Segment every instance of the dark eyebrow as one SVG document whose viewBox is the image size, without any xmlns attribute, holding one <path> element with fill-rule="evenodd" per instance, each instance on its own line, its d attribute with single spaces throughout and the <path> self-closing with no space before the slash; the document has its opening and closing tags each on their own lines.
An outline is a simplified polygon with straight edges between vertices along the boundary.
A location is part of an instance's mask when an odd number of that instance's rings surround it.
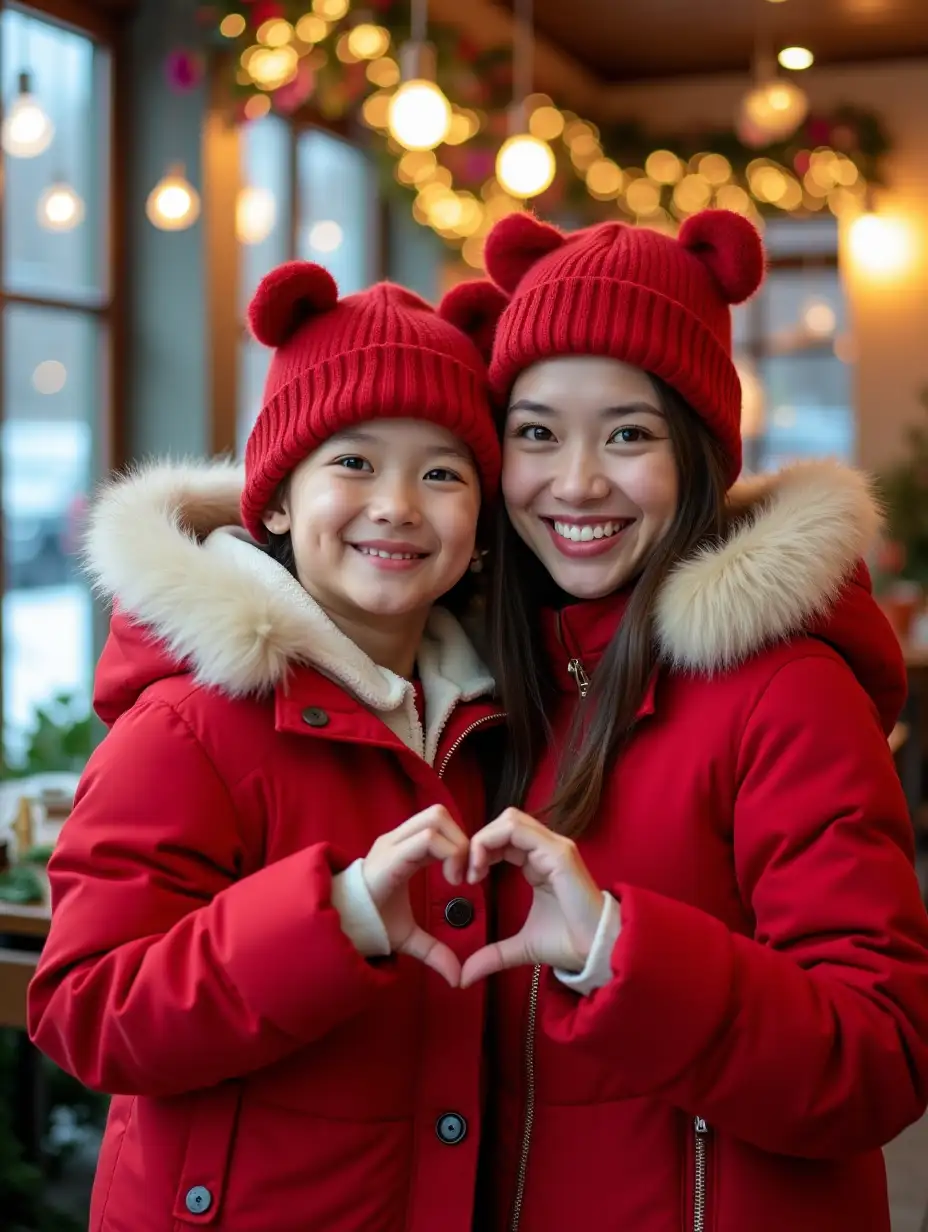
<svg viewBox="0 0 928 1232">
<path fill-rule="evenodd" d="M 636 401 L 631 403 L 603 408 L 600 413 L 602 418 L 610 418 L 623 417 L 634 414 L 648 413 L 662 418 L 666 418 L 663 411 L 660 407 L 644 401 Z M 524 411 L 543 416 L 549 416 L 558 414 L 557 409 L 528 399 L 521 399 L 509 406 L 509 412 Z"/>
<path fill-rule="evenodd" d="M 348 429 L 338 433 L 331 439 L 338 448 L 343 443 L 383 445 L 383 440 L 372 433 L 359 429 Z M 464 445 L 457 444 L 431 446 L 427 451 L 427 457 L 455 457 L 468 462 L 473 462 L 473 457 Z"/>
</svg>

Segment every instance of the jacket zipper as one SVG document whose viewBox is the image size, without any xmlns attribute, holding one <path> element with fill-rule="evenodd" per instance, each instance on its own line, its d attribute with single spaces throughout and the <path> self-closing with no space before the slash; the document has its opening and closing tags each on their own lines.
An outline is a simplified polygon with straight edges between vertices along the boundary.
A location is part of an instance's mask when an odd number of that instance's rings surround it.
<svg viewBox="0 0 928 1232">
<path fill-rule="evenodd" d="M 574 678 L 581 700 L 585 699 L 591 685 L 591 681 L 583 666 L 582 662 L 579 658 L 573 657 L 568 660 L 567 668 L 568 674 Z M 565 641 L 564 643 L 560 610 L 556 614 L 556 632 L 559 643 L 567 650 Z"/>
<path fill-rule="evenodd" d="M 585 670 L 581 661 L 577 658 L 571 658 L 568 663 L 567 670 L 570 675 L 574 677 L 581 700 L 585 699 L 589 690 L 591 682 Z"/>
<path fill-rule="evenodd" d="M 498 721 L 502 717 L 498 714 L 484 716 L 476 720 L 465 729 L 455 740 L 445 755 L 437 772 L 440 779 L 444 774 L 451 757 L 470 734 L 485 723 Z"/>
<path fill-rule="evenodd" d="M 524 1124 L 517 1179 L 516 1191 L 513 1205 L 510 1232 L 518 1232 L 523 1202 L 527 1169 L 535 1112 L 535 1066 L 534 1062 L 537 1009 L 542 966 L 536 965 L 533 972 L 530 995 L 525 1045 L 524 1062 L 526 1082 L 526 1094 Z"/>
<path fill-rule="evenodd" d="M 707 1152 L 709 1129 L 706 1120 L 697 1116 L 694 1121 L 694 1194 L 693 1217 L 693 1232 L 705 1232 L 707 1176 Z"/>
</svg>

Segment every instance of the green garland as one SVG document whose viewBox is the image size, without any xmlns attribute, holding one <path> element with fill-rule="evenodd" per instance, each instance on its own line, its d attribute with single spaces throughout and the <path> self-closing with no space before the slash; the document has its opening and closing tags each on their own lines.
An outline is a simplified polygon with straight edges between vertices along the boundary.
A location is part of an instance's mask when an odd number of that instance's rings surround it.
<svg viewBox="0 0 928 1232">
<path fill-rule="evenodd" d="M 814 151 L 828 149 L 853 163 L 859 175 L 853 191 L 862 203 L 867 185 L 881 182 L 881 164 L 890 144 L 878 116 L 847 104 L 827 113 L 812 113 L 790 138 L 759 150 L 745 143 L 734 128 L 660 134 L 632 121 L 614 125 L 598 134 L 603 155 L 632 176 L 642 175 L 651 152 L 668 149 L 691 171 L 698 156 L 709 152 L 724 156 L 732 168 L 729 183 L 746 192 L 751 210 L 777 214 L 779 208 L 758 194 L 748 170 L 761 159 L 800 183 Z M 511 48 L 479 50 L 454 27 L 431 23 L 428 34 L 437 51 L 437 81 L 453 104 L 479 113 L 481 129 L 465 143 L 436 150 L 440 164 L 452 174 L 454 189 L 478 195 L 494 179 L 495 154 L 506 135 L 506 116 L 511 97 Z M 393 58 L 409 36 L 407 0 L 369 0 L 330 25 L 327 36 L 306 53 L 302 80 L 267 94 L 274 108 L 284 113 L 313 112 L 330 122 L 353 124 L 359 120 L 363 101 L 378 88 L 367 79 L 365 63 L 345 63 L 338 55 L 339 40 L 362 20 L 385 28 L 392 42 L 386 54 Z M 263 92 L 240 69 L 241 54 L 256 42 L 261 23 L 279 17 L 294 25 L 310 11 L 310 0 L 241 0 L 201 5 L 199 10 L 209 46 L 229 53 L 231 87 L 243 117 L 248 101 Z M 544 214 L 568 210 L 581 221 L 616 215 L 616 210 L 634 216 L 623 195 L 602 202 L 589 192 L 582 172 L 575 169 L 564 140 L 551 141 L 558 169 L 553 183 L 533 204 Z M 404 193 L 411 201 L 416 190 L 397 182 L 396 165 L 400 153 L 384 138 L 371 143 L 380 161 L 383 190 L 391 194 Z M 240 34 L 232 40 L 219 35 L 220 22 L 234 13 L 246 22 Z M 660 205 L 666 218 L 677 213 L 673 184 L 660 188 Z M 824 191 L 816 201 L 807 194 L 800 209 L 827 205 Z"/>
</svg>

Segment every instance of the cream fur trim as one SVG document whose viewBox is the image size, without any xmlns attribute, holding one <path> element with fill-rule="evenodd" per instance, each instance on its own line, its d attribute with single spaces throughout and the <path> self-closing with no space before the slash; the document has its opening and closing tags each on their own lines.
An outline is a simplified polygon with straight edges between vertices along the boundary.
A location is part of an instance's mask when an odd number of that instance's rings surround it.
<svg viewBox="0 0 928 1232">
<path fill-rule="evenodd" d="M 772 476 L 762 476 L 736 484 L 729 497 L 733 530 L 720 546 L 708 548 L 675 569 L 664 585 L 657 604 L 657 629 L 663 656 L 678 668 L 704 672 L 729 668 L 764 646 L 796 634 L 812 617 L 828 610 L 842 585 L 873 544 L 881 523 L 880 509 L 863 474 L 829 461 L 796 465 Z"/>
<path fill-rule="evenodd" d="M 251 542 L 240 528 L 239 504 L 243 479 L 241 468 L 225 461 L 144 466 L 107 484 L 91 511 L 85 543 L 85 565 L 99 597 L 117 600 L 122 611 L 152 629 L 178 659 L 190 663 L 199 681 L 237 696 L 269 690 L 285 680 L 292 663 L 312 663 L 378 713 L 409 747 L 433 760 L 441 730 L 455 704 L 492 691 L 494 681 L 456 620 L 441 609 L 433 610 L 418 659 L 429 717 L 429 732 L 420 730 L 410 683 L 375 663 L 335 626 L 323 610 L 289 574 Z"/>
<path fill-rule="evenodd" d="M 228 528 L 238 527 L 242 469 L 228 462 L 147 465 L 107 484 L 91 512 L 85 546 L 87 568 L 99 596 L 118 599 L 121 608 L 160 636 L 179 659 L 190 662 L 199 680 L 236 695 L 271 689 L 285 679 L 291 663 L 312 662 L 341 682 L 370 707 L 411 726 L 415 711 L 406 682 L 372 663 L 331 621 L 287 573 Z M 879 531 L 880 513 L 866 479 L 858 472 L 826 462 L 805 464 L 737 484 L 730 495 L 731 530 L 724 541 L 676 568 L 657 599 L 657 628 L 663 657 L 681 669 L 713 672 L 735 664 L 763 646 L 794 634 L 812 617 L 826 610 Z M 407 739 L 432 760 L 444 720 L 457 700 L 491 691 L 492 679 L 459 625 L 448 613 L 435 609 L 418 660 L 430 712 L 430 731 Z"/>
</svg>

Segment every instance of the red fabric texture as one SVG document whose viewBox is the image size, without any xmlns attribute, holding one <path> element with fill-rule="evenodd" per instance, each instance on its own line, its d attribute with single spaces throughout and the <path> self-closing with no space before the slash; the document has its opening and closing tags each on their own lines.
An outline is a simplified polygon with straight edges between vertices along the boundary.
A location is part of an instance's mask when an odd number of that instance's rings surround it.
<svg viewBox="0 0 928 1232">
<path fill-rule="evenodd" d="M 51 932 L 29 994 L 29 1030 L 38 1047 L 87 1086 L 115 1093 L 94 1189 L 91 1232 L 176 1232 L 210 1226 L 244 1232 L 371 1232 L 471 1232 L 481 1120 L 485 988 L 456 991 L 423 965 L 405 957 L 365 961 L 344 934 L 331 900 L 333 876 L 367 852 L 376 837 L 432 803 L 443 803 L 469 833 L 484 824 L 485 804 L 473 724 L 495 714 L 487 701 L 459 705 L 443 733 L 435 770 L 404 747 L 381 721 L 313 667 L 298 667 L 275 695 L 238 699 L 197 685 L 146 632 L 117 614 L 96 682 L 96 708 L 114 727 L 90 761 L 49 868 L 54 909 Z M 410 883 L 417 919 L 464 959 L 487 940 L 485 890 L 450 887 L 436 865 Z M 435 1125 L 446 1112 L 466 1118 L 468 1134 L 455 1146 L 440 1140 Z M 445 919 L 445 905 L 459 895 L 473 902 L 473 921 L 455 928 Z"/>
<path fill-rule="evenodd" d="M 730 305 L 747 299 L 761 284 L 764 270 L 764 251 L 756 229 L 743 217 L 720 209 L 700 213 L 685 221 L 676 239 L 648 229 L 611 222 L 566 234 L 523 213 L 500 219 L 488 236 L 484 255 L 488 274 L 511 298 L 496 327 L 490 375 L 496 397 L 505 401 L 518 374 L 537 361 L 573 354 L 610 356 L 655 374 L 677 390 L 705 422 L 726 451 L 729 482 L 736 480 L 741 468 L 741 386 L 731 355 Z"/>
<path fill-rule="evenodd" d="M 592 875 L 621 902 L 622 929 L 614 950 L 612 982 L 583 999 L 543 971 L 532 1057 L 533 1113 L 520 1226 L 526 1232 L 596 1227 L 597 1232 L 661 1232 L 698 1227 L 721 1232 L 890 1232 L 885 1173 L 879 1148 L 921 1115 L 928 1100 L 928 921 L 914 873 L 912 829 L 885 737 L 903 693 L 904 667 L 859 574 L 815 637 L 799 636 L 714 677 L 658 672 L 630 741 L 607 780 L 599 821 L 577 841 Z M 490 1207 L 484 1225 L 499 1232 L 509 1228 L 526 1126 L 526 1039 L 532 971 L 524 967 L 494 980 Z M 552 749 L 560 750 L 579 699 L 567 661 L 578 656 L 595 682 L 595 665 L 623 615 L 624 595 L 545 614 L 545 637 L 559 691 L 554 709 Z M 506 867 L 495 882 L 498 931 L 516 932 L 529 906 L 530 891 L 518 870 Z M 537 815 L 551 795 L 556 765 L 551 754 L 538 769 L 525 806 Z M 696 1223 L 697 1157 L 705 1149 L 704 1224 Z"/>
<path fill-rule="evenodd" d="M 332 434 L 365 421 L 383 417 L 420 419 L 443 426 L 469 446 L 478 468 L 485 497 L 491 500 L 499 483 L 500 449 L 487 398 L 485 367 L 473 342 L 414 293 L 386 282 L 338 301 L 335 283 L 322 267 L 308 262 L 289 262 L 265 276 L 249 308 L 249 321 L 256 338 L 275 348 L 266 380 L 263 406 L 247 442 L 245 454 L 246 481 L 242 499 L 243 525 L 260 541 L 265 537 L 261 518 L 282 480 Z"/>
</svg>

